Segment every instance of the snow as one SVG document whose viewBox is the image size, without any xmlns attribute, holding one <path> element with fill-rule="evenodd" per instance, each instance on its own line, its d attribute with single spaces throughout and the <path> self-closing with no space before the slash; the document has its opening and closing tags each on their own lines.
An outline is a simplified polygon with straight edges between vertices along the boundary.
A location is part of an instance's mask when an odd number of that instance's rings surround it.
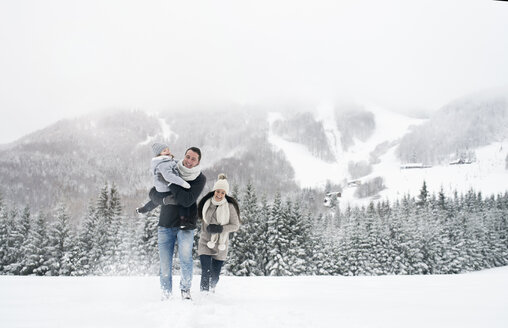
<svg viewBox="0 0 508 328">
<path fill-rule="evenodd" d="M 156 118 L 159 124 L 161 132 L 156 134 L 152 136 L 148 135 L 147 136 L 145 140 L 138 143 L 138 146 L 142 146 L 153 143 L 154 142 L 158 140 L 167 140 L 165 141 L 171 140 L 172 136 L 175 140 L 177 140 L 179 136 L 175 132 L 171 130 L 170 126 L 165 119 L 158 116 L 160 114 L 156 113 L 154 114 L 148 114 L 150 115 L 155 118 Z"/>
<path fill-rule="evenodd" d="M 505 168 L 505 159 L 507 151 L 502 142 L 497 142 L 485 147 L 480 148 L 476 150 L 477 157 L 477 161 L 471 164 L 457 165 L 440 165 L 429 168 L 417 169 L 401 169 L 395 166 L 398 162 L 392 149 L 375 169 L 376 175 L 384 176 L 387 187 L 388 188 L 380 193 L 381 196 L 388 199 L 400 198 L 403 194 L 408 193 L 412 195 L 417 195 L 425 179 L 428 191 L 437 193 L 442 188 L 445 194 L 451 196 L 456 189 L 460 193 L 464 193 L 473 188 L 477 191 L 482 191 L 485 196 L 500 193 L 504 193 L 508 184 L 508 175 Z"/>
<path fill-rule="evenodd" d="M 171 129 L 169 125 L 166 121 L 166 120 L 162 118 L 158 118 L 159 123 L 161 128 L 162 134 L 162 138 L 165 140 L 170 140 L 173 135 L 174 137 L 175 140 L 178 139 L 178 135 L 174 132 Z"/>
<path fill-rule="evenodd" d="M 394 113 L 371 104 L 367 109 L 375 115 L 376 128 L 372 136 L 364 142 L 357 140 L 348 150 L 343 150 L 340 145 L 340 133 L 336 127 L 332 105 L 320 105 L 316 110 L 316 119 L 322 122 L 330 146 L 338 159 L 335 163 L 326 162 L 312 155 L 304 145 L 285 140 L 270 131 L 268 140 L 277 150 L 282 150 L 295 171 L 295 181 L 303 188 L 319 188 L 323 189 L 327 181 L 344 185 L 340 203 L 355 206 L 366 205 L 374 199 L 370 197 L 361 199 L 354 196 L 357 187 L 349 187 L 343 182 L 351 180 L 347 166 L 350 161 L 369 161 L 370 153 L 380 144 L 384 142 L 394 142 L 394 146 L 380 157 L 380 163 L 373 166 L 372 173 L 359 179 L 362 183 L 378 177 L 383 178 L 386 189 L 380 192 L 376 199 L 394 201 L 407 194 L 414 196 L 418 195 L 425 179 L 429 193 L 437 193 L 442 189 L 448 196 L 452 196 L 454 192 L 465 193 L 473 187 L 476 192 L 480 191 L 486 196 L 505 192 L 508 184 L 508 173 L 505 167 L 505 160 L 508 154 L 508 140 L 495 142 L 487 146 L 475 149 L 476 157 L 476 162 L 470 164 L 456 165 L 441 164 L 429 168 L 413 169 L 401 169 L 401 163 L 395 153 L 398 145 L 397 140 L 409 131 L 410 127 L 424 123 L 425 119 L 413 119 L 400 114 Z M 284 120 L 283 114 L 278 113 L 271 113 L 268 120 L 270 124 L 277 120 Z"/>
<path fill-rule="evenodd" d="M 414 276 L 344 277 L 339 276 L 303 277 L 221 277 L 216 294 L 203 295 L 198 290 L 199 276 L 194 277 L 192 290 L 193 302 L 183 301 L 178 297 L 162 302 L 160 298 L 158 277 L 64 277 L 0 276 L 0 327 L 15 327 L 153 327 L 278 327 L 442 327 L 508 327 L 508 267 L 458 275 Z M 173 281 L 178 284 L 179 276 Z"/>
</svg>

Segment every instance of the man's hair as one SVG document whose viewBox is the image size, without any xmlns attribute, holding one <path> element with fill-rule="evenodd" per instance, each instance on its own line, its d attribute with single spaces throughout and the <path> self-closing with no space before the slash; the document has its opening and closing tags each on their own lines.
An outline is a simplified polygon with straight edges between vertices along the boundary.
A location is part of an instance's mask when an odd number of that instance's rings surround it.
<svg viewBox="0 0 508 328">
<path fill-rule="evenodd" d="M 201 158 L 201 150 L 199 148 L 195 147 L 191 147 L 187 149 L 185 153 L 185 154 L 190 150 L 191 150 L 196 153 L 198 154 L 198 159 L 200 162 Z"/>
</svg>

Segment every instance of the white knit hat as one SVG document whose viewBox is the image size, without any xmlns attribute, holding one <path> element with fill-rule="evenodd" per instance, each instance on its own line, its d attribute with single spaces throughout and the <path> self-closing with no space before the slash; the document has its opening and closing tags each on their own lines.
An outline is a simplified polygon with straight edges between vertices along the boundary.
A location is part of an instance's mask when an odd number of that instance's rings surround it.
<svg viewBox="0 0 508 328">
<path fill-rule="evenodd" d="M 152 149 L 154 156 L 158 156 L 164 149 L 169 148 L 169 146 L 165 144 L 161 143 L 155 143 L 152 145 Z"/>
<path fill-rule="evenodd" d="M 222 189 L 225 190 L 226 194 L 229 194 L 229 183 L 228 183 L 226 175 L 223 173 L 222 173 L 218 175 L 218 179 L 215 183 L 213 188 L 213 192 L 214 191 L 218 189 Z"/>
</svg>

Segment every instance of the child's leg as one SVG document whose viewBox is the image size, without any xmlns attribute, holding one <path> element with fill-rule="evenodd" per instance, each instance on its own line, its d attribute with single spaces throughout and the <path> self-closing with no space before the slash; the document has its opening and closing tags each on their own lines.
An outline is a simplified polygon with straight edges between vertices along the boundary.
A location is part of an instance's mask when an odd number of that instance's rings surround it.
<svg viewBox="0 0 508 328">
<path fill-rule="evenodd" d="M 157 192 L 157 191 L 154 186 L 149 192 L 150 201 L 148 202 L 143 206 L 136 209 L 137 212 L 142 214 L 151 211 L 160 205 L 162 205 L 164 197 L 168 195 L 172 193 L 168 192 L 164 193 Z"/>
<path fill-rule="evenodd" d="M 149 197 L 151 201 L 155 204 L 155 208 L 156 207 L 160 205 L 164 205 L 163 201 L 164 197 L 168 196 L 172 193 L 168 192 L 162 192 L 164 193 L 158 192 L 153 186 L 149 193 Z"/>
<path fill-rule="evenodd" d="M 150 211 L 156 208 L 158 205 L 153 202 L 150 200 L 143 206 L 136 209 L 137 212 L 142 214 Z"/>
</svg>

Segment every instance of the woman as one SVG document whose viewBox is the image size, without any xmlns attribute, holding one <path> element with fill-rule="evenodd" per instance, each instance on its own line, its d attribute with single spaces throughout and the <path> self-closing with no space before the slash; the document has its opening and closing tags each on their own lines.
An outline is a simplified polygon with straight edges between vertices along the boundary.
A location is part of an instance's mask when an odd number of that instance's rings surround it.
<svg viewBox="0 0 508 328">
<path fill-rule="evenodd" d="M 219 279 L 221 269 L 223 264 L 227 257 L 229 236 L 230 233 L 238 230 L 240 222 L 240 213 L 238 204 L 236 200 L 228 195 L 229 191 L 229 185 L 225 174 L 220 174 L 214 185 L 213 190 L 203 197 L 198 205 L 198 214 L 200 219 L 202 219 L 202 224 L 198 247 L 198 254 L 200 258 L 202 271 L 200 289 L 202 291 L 214 291 Z"/>
</svg>

